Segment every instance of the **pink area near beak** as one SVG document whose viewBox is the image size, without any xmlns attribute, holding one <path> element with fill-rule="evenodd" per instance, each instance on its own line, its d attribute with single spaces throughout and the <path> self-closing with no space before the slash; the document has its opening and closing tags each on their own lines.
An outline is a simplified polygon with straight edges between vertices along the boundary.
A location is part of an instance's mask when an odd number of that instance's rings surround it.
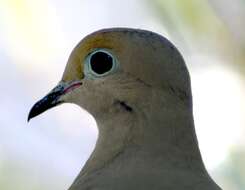
<svg viewBox="0 0 245 190">
<path fill-rule="evenodd" d="M 63 93 L 65 94 L 77 88 L 82 85 L 82 82 L 76 82 L 70 85 L 66 88 L 64 89 Z"/>
</svg>

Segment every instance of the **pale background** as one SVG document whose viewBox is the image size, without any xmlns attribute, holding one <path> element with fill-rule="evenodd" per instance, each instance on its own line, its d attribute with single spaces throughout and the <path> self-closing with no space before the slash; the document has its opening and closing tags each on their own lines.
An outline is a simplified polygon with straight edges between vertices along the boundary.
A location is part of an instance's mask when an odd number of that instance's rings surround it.
<svg viewBox="0 0 245 190">
<path fill-rule="evenodd" d="M 245 116 L 245 62 L 245 2 L 241 0 L 148 0 L 73 0 L 69 1 L 61 0 L 0 0 L 0 165 L 0 190 L 63 190 L 67 189 L 78 173 L 94 147 L 97 135 L 96 123 L 89 114 L 74 105 L 63 105 L 49 111 L 27 123 L 27 115 L 32 105 L 49 91 L 60 79 L 69 55 L 74 46 L 86 35 L 96 30 L 106 27 L 129 27 L 147 29 L 164 35 L 176 45 L 183 55 L 189 68 L 192 80 L 196 129 L 200 147 L 206 167 L 214 179 L 223 189 L 232 190 L 245 190 Z"/>
</svg>

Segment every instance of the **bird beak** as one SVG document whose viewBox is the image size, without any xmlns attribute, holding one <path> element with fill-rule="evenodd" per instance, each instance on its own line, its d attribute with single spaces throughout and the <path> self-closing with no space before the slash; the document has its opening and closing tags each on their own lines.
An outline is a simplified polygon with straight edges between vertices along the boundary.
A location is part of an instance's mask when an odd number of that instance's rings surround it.
<svg viewBox="0 0 245 190">
<path fill-rule="evenodd" d="M 36 103 L 34 105 L 31 109 L 29 113 L 27 121 L 37 116 L 51 108 L 56 106 L 64 102 L 65 101 L 60 100 L 62 96 L 63 95 L 69 92 L 82 85 L 82 82 L 76 82 L 68 84 L 63 82 L 60 82 L 54 89 L 43 98 Z"/>
</svg>

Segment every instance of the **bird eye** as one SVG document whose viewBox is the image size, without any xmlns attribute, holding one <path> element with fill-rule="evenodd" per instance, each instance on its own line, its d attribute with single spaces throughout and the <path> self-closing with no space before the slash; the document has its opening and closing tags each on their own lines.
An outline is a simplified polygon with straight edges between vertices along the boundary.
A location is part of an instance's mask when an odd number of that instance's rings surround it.
<svg viewBox="0 0 245 190">
<path fill-rule="evenodd" d="M 90 61 L 90 65 L 92 70 L 96 73 L 100 75 L 105 73 L 111 70 L 113 65 L 113 58 L 108 54 L 104 52 L 102 52 L 100 51 L 95 53 L 91 56 Z"/>
<path fill-rule="evenodd" d="M 95 51 L 88 55 L 85 66 L 85 75 L 91 78 L 92 77 L 99 77 L 104 76 L 110 73 L 117 67 L 117 62 L 113 55 L 106 50 L 105 49 L 101 49 Z"/>
</svg>

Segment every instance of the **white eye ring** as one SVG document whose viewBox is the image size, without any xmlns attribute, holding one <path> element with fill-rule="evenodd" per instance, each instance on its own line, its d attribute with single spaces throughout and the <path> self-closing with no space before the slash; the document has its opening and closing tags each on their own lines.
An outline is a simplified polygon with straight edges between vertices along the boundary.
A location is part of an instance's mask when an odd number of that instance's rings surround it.
<svg viewBox="0 0 245 190">
<path fill-rule="evenodd" d="M 115 56 L 107 49 L 96 49 L 86 57 L 84 67 L 84 71 L 85 77 L 90 78 L 94 78 L 103 77 L 116 71 L 119 67 L 118 61 L 117 60 Z"/>
</svg>

